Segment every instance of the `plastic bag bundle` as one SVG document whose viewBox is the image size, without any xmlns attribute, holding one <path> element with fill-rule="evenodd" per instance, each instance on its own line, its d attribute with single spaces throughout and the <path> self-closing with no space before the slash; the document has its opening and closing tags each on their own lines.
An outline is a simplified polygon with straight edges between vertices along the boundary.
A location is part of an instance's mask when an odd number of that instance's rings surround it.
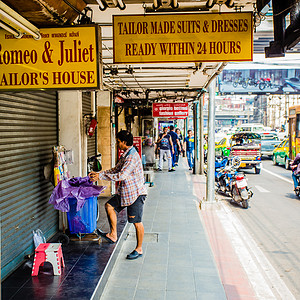
<svg viewBox="0 0 300 300">
<path fill-rule="evenodd" d="M 69 212 L 70 210 L 69 202 L 68 198 L 77 198 L 77 206 L 76 210 L 78 211 L 82 208 L 85 203 L 87 198 L 96 196 L 97 197 L 103 192 L 106 187 L 104 186 L 97 186 L 93 184 L 90 180 L 88 176 L 84 177 L 77 177 L 66 180 L 60 181 L 56 187 L 55 187 L 49 200 L 49 203 L 54 205 L 55 209 L 65 212 Z"/>
<path fill-rule="evenodd" d="M 46 240 L 41 230 L 39 229 L 35 230 L 33 230 L 33 239 L 35 247 L 36 248 L 42 243 L 46 243 Z"/>
</svg>

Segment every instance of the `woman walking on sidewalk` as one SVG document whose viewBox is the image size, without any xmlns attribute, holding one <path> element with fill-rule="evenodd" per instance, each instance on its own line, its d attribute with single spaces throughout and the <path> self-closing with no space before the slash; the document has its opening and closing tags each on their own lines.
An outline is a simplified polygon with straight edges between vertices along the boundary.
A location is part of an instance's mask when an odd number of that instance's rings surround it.
<svg viewBox="0 0 300 300">
<path fill-rule="evenodd" d="M 124 153 L 115 167 L 109 170 L 98 172 L 91 172 L 89 175 L 91 181 L 103 180 L 116 181 L 119 183 L 116 194 L 108 201 L 106 202 L 105 207 L 110 226 L 110 233 L 105 233 L 98 229 L 97 232 L 101 237 L 110 243 L 115 243 L 117 240 L 117 217 L 116 212 L 119 212 L 127 207 L 127 212 L 128 222 L 134 224 L 136 230 L 137 244 L 136 248 L 127 257 L 127 259 L 135 259 L 141 256 L 143 252 L 142 247 L 144 232 L 144 228 L 142 222 L 143 208 L 147 193 L 147 190 L 144 184 L 144 177 L 142 163 L 139 154 L 133 146 L 133 137 L 131 133 L 125 130 L 121 130 L 116 137 L 118 148 L 124 151 Z"/>
</svg>

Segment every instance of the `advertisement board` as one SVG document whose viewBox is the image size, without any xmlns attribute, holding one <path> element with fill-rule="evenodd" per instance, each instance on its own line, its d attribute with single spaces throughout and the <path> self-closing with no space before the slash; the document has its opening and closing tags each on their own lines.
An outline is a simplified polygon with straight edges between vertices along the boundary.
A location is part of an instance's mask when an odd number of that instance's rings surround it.
<svg viewBox="0 0 300 300">
<path fill-rule="evenodd" d="M 152 116 L 155 117 L 165 118 L 180 119 L 188 117 L 189 113 L 189 110 L 188 103 L 153 103 L 152 106 Z"/>
<path fill-rule="evenodd" d="M 253 37 L 252 12 L 246 12 L 244 13 L 212 13 L 206 14 L 202 13 L 192 14 L 170 14 L 140 15 L 113 15 L 113 51 L 114 63 L 138 63 L 173 62 L 226 61 L 251 61 L 253 54 Z"/>
<path fill-rule="evenodd" d="M 100 78 L 98 50 L 98 41 L 100 34 L 98 26 L 93 25 L 91 26 L 85 26 L 50 28 L 40 29 L 41 39 L 36 40 L 30 35 L 24 35 L 21 39 L 17 39 L 12 35 L 3 30 L 0 30 L 0 90 L 39 89 L 80 89 L 99 88 L 100 84 Z"/>
<path fill-rule="evenodd" d="M 251 69 L 243 70 L 234 69 L 230 70 L 225 70 L 220 74 L 218 78 L 219 88 L 219 92 L 226 94 L 234 93 L 239 94 L 249 93 L 256 94 L 267 94 L 265 93 L 274 94 L 293 93 L 297 94 L 300 93 L 300 69 Z"/>
</svg>

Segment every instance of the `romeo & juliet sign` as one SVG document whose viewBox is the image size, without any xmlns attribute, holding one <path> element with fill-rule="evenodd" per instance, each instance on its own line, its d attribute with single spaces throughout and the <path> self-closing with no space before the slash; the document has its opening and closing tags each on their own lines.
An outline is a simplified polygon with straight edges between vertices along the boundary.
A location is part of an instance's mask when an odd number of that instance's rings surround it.
<svg viewBox="0 0 300 300">
<path fill-rule="evenodd" d="M 86 89 L 91 88 L 98 88 L 100 84 L 99 73 L 98 46 L 97 42 L 99 33 L 97 26 L 79 26 L 77 27 L 67 27 L 40 29 L 41 39 L 35 41 L 31 35 L 25 35 L 20 39 L 16 39 L 10 34 L 3 30 L 0 30 L 0 90 L 19 89 L 63 89 L 68 88 L 75 89 L 82 88 Z"/>
<path fill-rule="evenodd" d="M 153 103 L 152 106 L 152 115 L 153 117 L 174 118 L 184 118 L 188 117 L 189 113 L 189 110 L 188 103 Z"/>
<path fill-rule="evenodd" d="M 253 54 L 253 42 L 252 13 L 249 12 L 245 13 L 213 13 L 205 14 L 201 13 L 195 14 L 141 15 L 113 15 L 114 45 L 114 63 L 143 63 L 166 62 L 233 61 L 251 61 Z"/>
</svg>

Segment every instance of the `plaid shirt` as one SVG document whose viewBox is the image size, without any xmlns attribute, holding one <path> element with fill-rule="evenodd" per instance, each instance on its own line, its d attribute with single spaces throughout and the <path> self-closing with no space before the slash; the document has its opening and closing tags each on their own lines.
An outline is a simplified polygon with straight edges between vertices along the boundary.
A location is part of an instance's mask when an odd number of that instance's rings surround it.
<svg viewBox="0 0 300 300">
<path fill-rule="evenodd" d="M 137 151 L 133 147 L 129 147 L 124 153 L 115 167 L 109 170 L 103 171 L 99 173 L 99 179 L 114 181 L 118 181 L 119 183 L 117 191 L 121 198 L 121 206 L 128 206 L 134 203 L 138 197 L 138 196 L 147 194 L 147 190 L 144 181 L 144 176 L 141 159 Z"/>
</svg>

